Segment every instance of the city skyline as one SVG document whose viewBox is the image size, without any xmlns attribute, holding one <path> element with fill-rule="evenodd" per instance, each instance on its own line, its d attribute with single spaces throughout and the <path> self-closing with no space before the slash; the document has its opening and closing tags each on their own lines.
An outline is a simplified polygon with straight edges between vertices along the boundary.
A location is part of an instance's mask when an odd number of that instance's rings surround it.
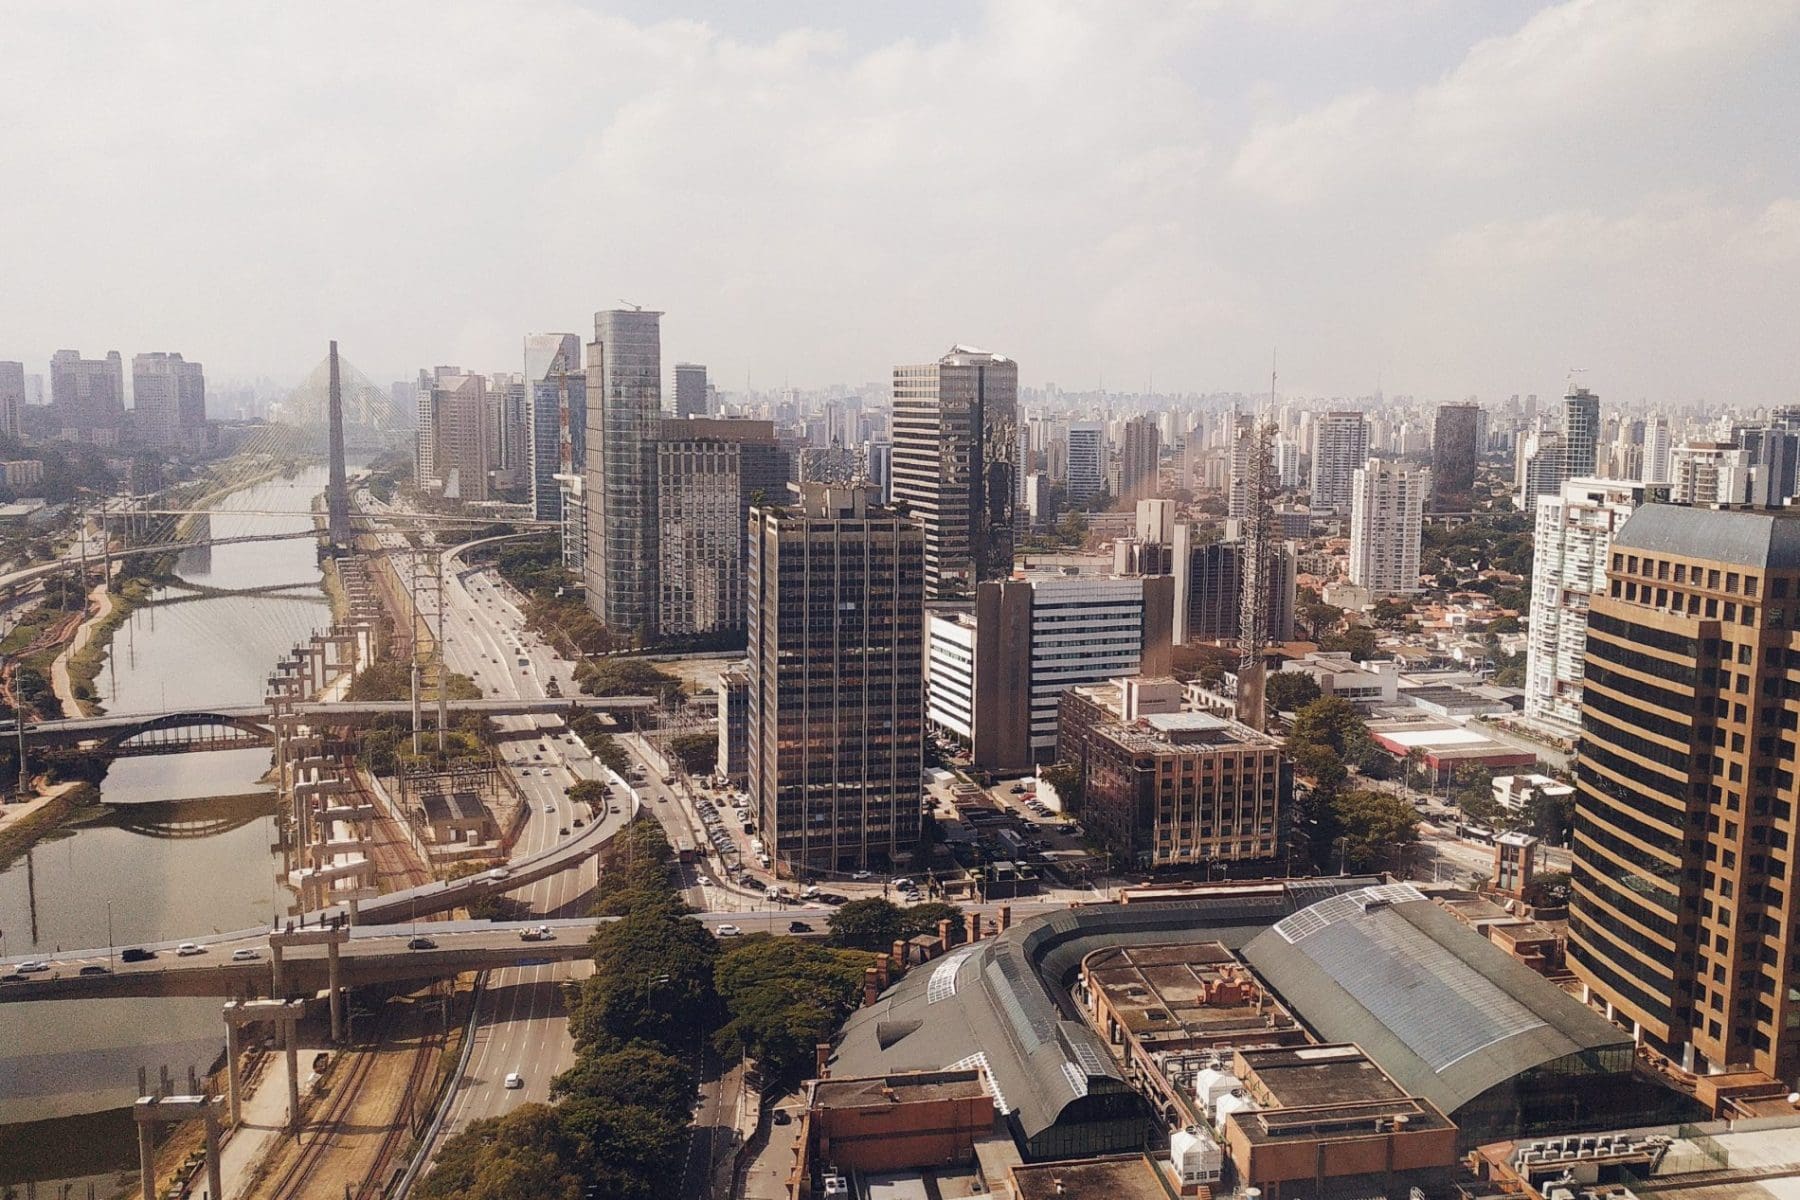
<svg viewBox="0 0 1800 1200">
<path fill-rule="evenodd" d="M 668 312 L 670 355 L 708 363 L 720 389 L 874 380 L 911 345 L 1002 345 L 1029 368 L 1023 383 L 1083 390 L 1258 391 L 1271 347 L 1281 348 L 1283 389 L 1321 395 L 1409 392 L 1442 400 L 1548 390 L 1573 366 L 1593 367 L 1598 389 L 1623 401 L 1772 403 L 1785 399 L 1800 247 L 1800 170 L 1780 149 L 1781 65 L 1795 57 L 1797 7 L 1573 2 L 1516 14 L 1409 6 L 1405 17 L 1335 5 L 1061 7 L 998 4 L 836 14 L 814 5 L 697 8 L 687 20 L 655 20 L 649 6 L 546 3 L 531 6 L 395 8 L 376 14 L 273 12 L 261 52 L 246 53 L 226 7 L 128 12 L 99 24 L 63 9 L 19 10 L 10 22 L 21 65 L 0 144 L 28 179 L 2 203 L 8 260 L 28 286 L 0 306 L 7 356 L 36 366 L 62 347 L 182 348 L 218 378 L 302 376 L 327 324 L 378 378 L 405 379 L 423 362 L 510 363 L 525 330 L 575 328 L 618 295 Z M 58 291 L 55 279 L 141 270 L 172 282 L 149 307 L 124 287 Z M 465 102 L 421 107 L 417 96 L 462 65 L 481 83 Z M 381 201 L 384 187 L 445 164 L 456 184 Z M 115 205 L 113 178 L 132 177 L 142 200 Z M 597 54 L 612 66 L 603 77 L 573 67 Z"/>
</svg>

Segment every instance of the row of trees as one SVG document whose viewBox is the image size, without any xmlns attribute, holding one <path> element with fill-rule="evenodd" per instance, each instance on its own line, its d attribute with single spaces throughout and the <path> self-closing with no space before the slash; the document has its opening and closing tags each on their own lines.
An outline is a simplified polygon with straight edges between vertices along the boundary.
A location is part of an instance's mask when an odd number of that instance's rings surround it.
<svg viewBox="0 0 1800 1200">
<path fill-rule="evenodd" d="M 674 1200 L 682 1183 L 678 1169 L 697 1080 L 692 1064 L 705 1052 L 756 1058 L 766 1082 L 781 1085 L 809 1071 L 815 1043 L 827 1039 L 860 999 L 864 970 L 874 959 L 860 950 L 759 935 L 721 942 L 693 917 L 670 884 L 671 850 L 658 824 L 640 817 L 610 843 L 597 893 L 596 915 L 613 918 L 592 937 L 595 972 L 569 993 L 570 1027 L 576 1043 L 576 1063 L 552 1082 L 550 1105 L 524 1104 L 503 1118 L 480 1120 L 446 1142 L 420 1193 L 427 1200 L 510 1200 L 523 1196 L 576 1200 L 586 1187 L 620 1200 Z"/>
</svg>

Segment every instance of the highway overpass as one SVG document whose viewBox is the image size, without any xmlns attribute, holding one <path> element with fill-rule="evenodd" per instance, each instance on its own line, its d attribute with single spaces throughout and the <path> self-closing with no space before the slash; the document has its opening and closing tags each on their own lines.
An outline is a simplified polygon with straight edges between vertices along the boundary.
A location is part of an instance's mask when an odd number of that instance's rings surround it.
<svg viewBox="0 0 1800 1200">
<path fill-rule="evenodd" d="M 466 972 L 589 958 L 588 938 L 597 926 L 597 919 L 553 920 L 539 918 L 521 922 L 466 922 L 354 928 L 340 955 L 340 981 L 346 986 L 425 982 Z M 126 963 L 105 948 L 58 955 L 51 970 L 0 983 L 0 1003 L 122 997 L 191 996 L 254 998 L 272 993 L 272 962 L 267 929 L 213 937 L 196 943 L 203 951 L 181 956 L 174 941 L 146 945 L 156 956 L 148 961 Z M 282 956 L 283 992 L 309 996 L 328 989 L 328 951 L 324 945 L 289 947 Z M 522 941 L 520 931 L 545 924 L 553 930 L 550 941 Z M 408 941 L 421 936 L 435 944 L 430 948 L 408 949 Z M 17 974 L 18 959 L 0 967 L 6 977 Z M 239 951 L 253 951 L 255 958 L 240 960 L 233 957 Z"/>
</svg>

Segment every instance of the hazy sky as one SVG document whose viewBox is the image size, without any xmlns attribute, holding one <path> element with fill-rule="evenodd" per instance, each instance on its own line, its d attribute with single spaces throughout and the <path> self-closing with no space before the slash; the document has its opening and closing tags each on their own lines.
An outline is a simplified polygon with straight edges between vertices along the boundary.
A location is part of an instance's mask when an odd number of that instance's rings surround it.
<svg viewBox="0 0 1800 1200">
<path fill-rule="evenodd" d="M 706 361 L 723 387 L 860 383 L 964 341 L 1014 354 L 1027 384 L 1170 390 L 1261 389 L 1278 346 L 1284 392 L 1411 392 L 1437 399 L 1555 391 L 1572 365 L 1605 397 L 1752 403 L 1800 400 L 1800 0 L 1584 0 L 1540 6 L 1443 0 L 1131 0 L 583 2 L 8 3 L 0 22 L 0 353 L 43 371 L 53 349 L 180 350 L 221 375 L 301 376 L 337 336 L 348 358 L 382 381 L 434 363 L 517 370 L 526 330 L 592 332 L 592 311 L 626 300 L 664 310 L 664 358 Z"/>
</svg>

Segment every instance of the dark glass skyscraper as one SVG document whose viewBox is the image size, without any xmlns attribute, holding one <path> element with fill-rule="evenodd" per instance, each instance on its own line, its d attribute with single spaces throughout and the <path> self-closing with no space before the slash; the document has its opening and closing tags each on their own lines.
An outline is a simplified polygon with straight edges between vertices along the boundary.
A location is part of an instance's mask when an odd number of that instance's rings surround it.
<svg viewBox="0 0 1800 1200">
<path fill-rule="evenodd" d="M 600 311 L 595 315 L 595 340 L 589 344 L 587 366 L 588 444 L 585 492 L 588 506 L 588 549 L 584 564 L 588 606 L 617 636 L 646 640 L 654 636 L 657 588 L 654 545 L 656 518 L 654 479 L 656 434 L 661 420 L 660 312 L 632 309 Z"/>
</svg>

